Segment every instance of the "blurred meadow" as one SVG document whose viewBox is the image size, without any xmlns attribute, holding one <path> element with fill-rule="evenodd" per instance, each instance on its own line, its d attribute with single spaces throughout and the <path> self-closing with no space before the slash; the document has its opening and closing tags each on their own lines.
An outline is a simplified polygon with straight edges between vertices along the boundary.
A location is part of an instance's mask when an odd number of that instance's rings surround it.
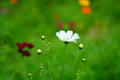
<svg viewBox="0 0 120 80">
<path fill-rule="evenodd" d="M 120 47 L 119 49 L 120 42 L 120 38 L 119 34 L 120 28 L 120 0 L 0 0 L 0 80 L 120 80 Z M 77 43 L 71 42 L 65 46 L 64 42 L 58 39 L 55 33 L 61 30 L 71 30 L 79 34 L 80 38 L 77 41 Z M 23 56 L 20 51 L 18 51 L 19 46 L 15 44 L 20 43 L 24 43 L 22 42 L 26 42 L 35 46 L 31 49 L 26 47 L 24 50 L 28 50 L 32 56 Z M 81 49 L 79 49 L 79 45 L 81 43 L 85 46 Z M 36 52 L 39 48 L 42 52 Z"/>
</svg>

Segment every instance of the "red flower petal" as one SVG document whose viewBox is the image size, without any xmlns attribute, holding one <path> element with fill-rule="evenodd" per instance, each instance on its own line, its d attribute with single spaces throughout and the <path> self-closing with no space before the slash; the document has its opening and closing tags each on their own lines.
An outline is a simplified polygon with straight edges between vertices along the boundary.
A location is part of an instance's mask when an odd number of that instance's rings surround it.
<svg viewBox="0 0 120 80">
<path fill-rule="evenodd" d="M 68 25 L 70 28 L 75 28 L 75 23 L 73 22 L 69 22 Z"/>
<path fill-rule="evenodd" d="M 58 22 L 57 25 L 58 28 L 62 28 L 63 27 L 63 23 L 62 22 Z"/>
<path fill-rule="evenodd" d="M 26 50 L 22 52 L 23 56 L 31 56 L 30 52 L 29 52 Z"/>
<path fill-rule="evenodd" d="M 18 52 L 19 52 L 24 56 L 30 56 L 31 55 L 29 51 L 25 50 L 23 50 L 23 48 L 28 47 L 30 49 L 34 47 L 32 44 L 25 42 L 21 43 L 17 43 L 18 48 Z"/>
<path fill-rule="evenodd" d="M 27 45 L 29 49 L 33 48 L 34 46 L 31 44 L 29 44 Z"/>
</svg>

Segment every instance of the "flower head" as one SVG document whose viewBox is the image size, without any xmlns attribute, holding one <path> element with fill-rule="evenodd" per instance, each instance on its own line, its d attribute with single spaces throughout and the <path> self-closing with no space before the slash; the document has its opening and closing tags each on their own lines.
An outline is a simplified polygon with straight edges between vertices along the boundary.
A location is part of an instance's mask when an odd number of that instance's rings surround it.
<svg viewBox="0 0 120 80">
<path fill-rule="evenodd" d="M 79 0 L 79 4 L 82 6 L 89 6 L 90 5 L 90 1 L 88 0 Z"/>
<path fill-rule="evenodd" d="M 19 52 L 24 56 L 31 56 L 30 52 L 26 50 L 22 50 L 26 47 L 28 47 L 30 49 L 34 47 L 32 44 L 25 42 L 21 43 L 17 43 L 18 48 L 18 52 Z"/>
<path fill-rule="evenodd" d="M 73 22 L 69 22 L 68 25 L 70 28 L 70 29 L 74 31 L 75 27 L 75 23 Z"/>
<path fill-rule="evenodd" d="M 60 29 L 64 26 L 63 23 L 64 22 L 58 22 L 57 25 L 58 28 Z"/>
<path fill-rule="evenodd" d="M 17 3 L 17 0 L 10 0 L 10 3 L 14 5 L 15 4 Z"/>
<path fill-rule="evenodd" d="M 91 7 L 83 7 L 82 9 L 82 13 L 86 14 L 90 14 L 91 12 Z"/>
<path fill-rule="evenodd" d="M 76 39 L 79 39 L 80 38 L 78 34 L 77 33 L 73 33 L 73 31 L 69 30 L 66 32 L 62 30 L 58 32 L 56 32 L 57 37 L 62 41 L 67 42 L 75 42 L 76 44 Z"/>
</svg>

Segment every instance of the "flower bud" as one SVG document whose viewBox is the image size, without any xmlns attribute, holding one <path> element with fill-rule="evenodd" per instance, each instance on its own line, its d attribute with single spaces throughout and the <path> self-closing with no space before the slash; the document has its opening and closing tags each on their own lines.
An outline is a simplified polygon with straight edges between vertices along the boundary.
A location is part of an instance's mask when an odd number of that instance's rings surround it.
<svg viewBox="0 0 120 80">
<path fill-rule="evenodd" d="M 40 65 L 40 69 L 43 69 L 43 65 Z"/>
<path fill-rule="evenodd" d="M 29 77 L 32 77 L 32 74 L 30 73 L 29 72 L 27 76 Z"/>
<path fill-rule="evenodd" d="M 41 63 L 40 62 L 40 66 L 43 66 L 45 64 Z"/>
<path fill-rule="evenodd" d="M 45 38 L 44 34 L 43 36 L 42 34 L 41 39 L 44 40 Z"/>
<path fill-rule="evenodd" d="M 83 48 L 83 44 L 81 42 L 79 45 L 79 49 L 82 49 Z"/>
<path fill-rule="evenodd" d="M 48 42 L 48 46 L 49 45 L 52 43 Z"/>
<path fill-rule="evenodd" d="M 42 51 L 41 49 L 38 49 L 37 52 L 39 55 L 43 52 Z"/>
<path fill-rule="evenodd" d="M 84 58 L 82 58 L 82 62 L 85 62 L 87 60 Z"/>
</svg>

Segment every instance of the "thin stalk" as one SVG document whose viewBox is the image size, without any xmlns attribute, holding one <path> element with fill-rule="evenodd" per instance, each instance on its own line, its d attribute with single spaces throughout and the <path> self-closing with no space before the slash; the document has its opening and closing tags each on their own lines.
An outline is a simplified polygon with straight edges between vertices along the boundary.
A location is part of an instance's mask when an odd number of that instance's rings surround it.
<svg viewBox="0 0 120 80">
<path fill-rule="evenodd" d="M 73 62 L 72 69 L 73 70 L 75 65 L 79 58 L 79 53 L 77 53 L 77 55 L 74 60 Z"/>
<path fill-rule="evenodd" d="M 81 68 L 81 69 L 78 70 L 79 74 L 78 72 L 77 79 L 75 80 L 80 80 L 80 75 L 84 69 L 85 68 L 85 64 L 84 62 Z"/>
<path fill-rule="evenodd" d="M 40 78 L 42 75 L 42 69 L 40 69 Z"/>
<path fill-rule="evenodd" d="M 28 78 L 28 80 L 32 80 L 32 76 Z"/>
<path fill-rule="evenodd" d="M 60 80 L 63 80 L 63 78 L 64 72 L 63 74 L 64 68 L 64 63 L 63 61 L 62 64 L 62 70 L 60 78 Z M 65 47 L 64 50 L 65 48 L 64 52 L 65 52 L 64 54 L 66 54 L 66 47 L 67 45 L 65 42 Z M 65 57 L 63 56 L 62 58 L 64 62 L 65 59 Z"/>
<path fill-rule="evenodd" d="M 50 68 L 49 56 L 47 53 L 47 61 L 48 69 L 50 76 L 50 80 L 52 80 L 52 74 Z"/>
<path fill-rule="evenodd" d="M 39 75 L 39 80 L 41 79 L 41 70 L 39 65 L 39 67 L 40 70 Z M 40 63 L 41 59 L 40 61 L 41 58 L 39 54 L 39 63 L 40 65 Z"/>
</svg>

